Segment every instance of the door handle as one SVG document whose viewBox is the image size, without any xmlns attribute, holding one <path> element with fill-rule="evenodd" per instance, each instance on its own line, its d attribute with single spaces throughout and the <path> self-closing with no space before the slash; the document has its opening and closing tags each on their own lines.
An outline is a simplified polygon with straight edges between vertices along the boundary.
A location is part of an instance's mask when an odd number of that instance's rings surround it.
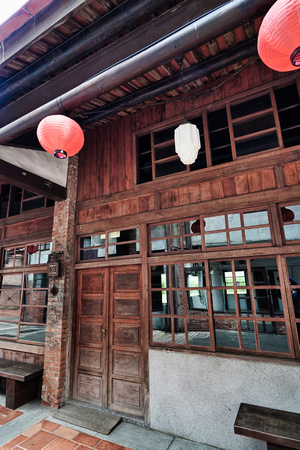
<svg viewBox="0 0 300 450">
<path fill-rule="evenodd" d="M 107 333 L 107 329 L 106 328 L 102 328 L 103 337 L 106 337 Z"/>
</svg>

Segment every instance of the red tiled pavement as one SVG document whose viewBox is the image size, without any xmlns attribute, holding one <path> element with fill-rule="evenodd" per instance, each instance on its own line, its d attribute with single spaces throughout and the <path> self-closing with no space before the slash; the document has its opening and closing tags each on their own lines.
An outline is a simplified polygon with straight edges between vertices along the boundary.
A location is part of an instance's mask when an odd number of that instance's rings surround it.
<svg viewBox="0 0 300 450">
<path fill-rule="evenodd" d="M 0 426 L 1 426 L 9 422 L 15 418 L 23 414 L 21 411 L 13 410 L 1 405 L 0 406 Z"/>
<path fill-rule="evenodd" d="M 71 428 L 47 420 L 43 420 L 6 444 L 1 447 L 1 450 L 23 449 L 30 450 L 60 450 L 92 450 L 131 450 L 129 448 L 109 442 L 88 434 L 80 432 Z"/>
</svg>

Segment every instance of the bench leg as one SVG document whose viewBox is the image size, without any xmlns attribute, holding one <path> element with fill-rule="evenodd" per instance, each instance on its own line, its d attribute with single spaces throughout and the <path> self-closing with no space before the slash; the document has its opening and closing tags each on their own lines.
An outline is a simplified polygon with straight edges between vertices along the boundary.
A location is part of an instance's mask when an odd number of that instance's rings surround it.
<svg viewBox="0 0 300 450">
<path fill-rule="evenodd" d="M 10 409 L 15 409 L 21 406 L 37 397 L 39 393 L 39 382 L 40 378 L 37 378 L 23 382 L 10 379 L 6 379 L 6 407 Z"/>
</svg>

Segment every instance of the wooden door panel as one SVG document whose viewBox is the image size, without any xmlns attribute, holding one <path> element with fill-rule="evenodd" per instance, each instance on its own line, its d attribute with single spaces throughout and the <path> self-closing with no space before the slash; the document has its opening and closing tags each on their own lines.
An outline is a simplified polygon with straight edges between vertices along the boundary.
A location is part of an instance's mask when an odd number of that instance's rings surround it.
<svg viewBox="0 0 300 450">
<path fill-rule="evenodd" d="M 101 371 L 102 369 L 101 363 L 102 361 L 102 354 L 101 350 L 97 349 L 94 349 L 82 347 L 79 350 L 79 358 L 78 367 L 79 369 L 83 369 Z"/>
<path fill-rule="evenodd" d="M 142 368 L 141 353 L 137 352 L 133 353 L 121 351 L 113 351 L 112 356 L 112 371 L 113 375 L 118 376 L 116 375 L 129 376 L 134 377 L 141 378 L 142 372 Z"/>
<path fill-rule="evenodd" d="M 78 394 L 80 397 L 98 404 L 101 402 L 102 392 L 102 380 L 100 377 L 88 375 L 82 373 L 78 375 L 78 384 L 77 388 L 78 390 Z"/>
<path fill-rule="evenodd" d="M 125 346 L 128 347 L 137 346 L 139 347 L 141 343 L 140 340 L 140 328 L 139 324 L 131 324 L 131 325 L 120 323 L 115 323 L 113 333 L 113 345 Z"/>
<path fill-rule="evenodd" d="M 144 390 L 144 369 L 143 346 L 141 330 L 142 324 L 142 306 L 140 266 L 115 267 L 111 269 L 110 280 L 110 297 L 111 301 L 110 308 L 110 362 L 109 385 L 109 407 L 115 410 L 143 416 L 144 412 L 143 394 Z"/>
<path fill-rule="evenodd" d="M 73 391 L 73 398 L 84 401 L 90 402 L 100 406 L 107 407 L 107 373 L 108 351 L 107 339 L 102 331 L 107 328 L 108 314 L 107 306 L 108 304 L 108 274 L 106 269 L 90 269 L 78 271 L 77 312 L 75 350 L 75 361 Z"/>
<path fill-rule="evenodd" d="M 114 318 L 118 318 L 133 317 L 138 319 L 140 316 L 140 299 L 138 298 L 127 298 L 123 296 L 119 298 L 115 295 L 114 302 L 114 309 L 113 307 Z"/>
<path fill-rule="evenodd" d="M 116 410 L 119 405 L 119 409 L 123 410 L 128 406 L 131 410 L 135 410 L 137 411 L 142 409 L 141 390 L 141 384 L 119 379 L 113 379 L 112 390 L 115 406 Z"/>
</svg>

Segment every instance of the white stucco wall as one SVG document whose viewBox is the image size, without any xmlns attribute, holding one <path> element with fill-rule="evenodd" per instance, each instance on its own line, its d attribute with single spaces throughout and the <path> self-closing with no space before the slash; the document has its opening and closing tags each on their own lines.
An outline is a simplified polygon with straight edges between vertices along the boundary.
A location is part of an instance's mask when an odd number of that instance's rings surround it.
<svg viewBox="0 0 300 450">
<path fill-rule="evenodd" d="M 296 412 L 300 413 L 300 362 L 269 359 L 241 358 L 228 356 L 219 356 L 207 354 L 190 354 L 173 351 L 161 351 L 151 349 L 149 357 L 150 383 L 150 424 L 151 428 L 228 450 L 247 450 L 266 449 L 266 443 L 234 434 L 234 423 L 239 406 L 241 402 Z"/>
</svg>

